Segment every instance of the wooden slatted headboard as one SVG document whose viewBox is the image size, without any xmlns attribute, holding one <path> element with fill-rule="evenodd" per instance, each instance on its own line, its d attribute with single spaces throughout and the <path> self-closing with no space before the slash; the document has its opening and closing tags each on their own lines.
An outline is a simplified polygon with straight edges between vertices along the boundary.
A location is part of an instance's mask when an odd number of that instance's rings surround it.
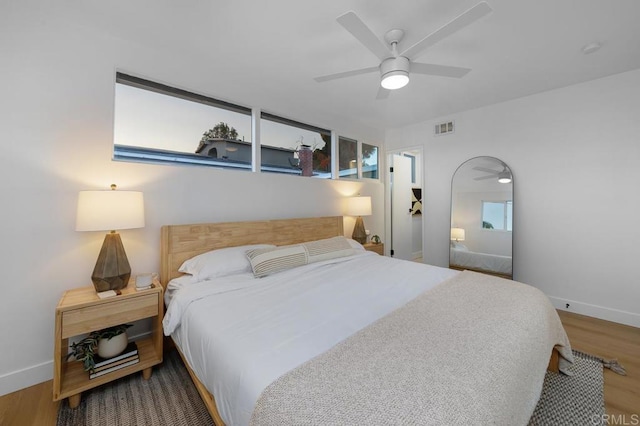
<svg viewBox="0 0 640 426">
<path fill-rule="evenodd" d="M 161 227 L 161 261 L 160 278 L 164 288 L 171 279 L 182 275 L 178 270 L 184 261 L 201 253 L 220 248 L 263 243 L 279 245 L 293 244 L 344 235 L 342 216 L 323 217 L 219 223 L 210 223 L 179 225 L 169 225 Z"/>
</svg>

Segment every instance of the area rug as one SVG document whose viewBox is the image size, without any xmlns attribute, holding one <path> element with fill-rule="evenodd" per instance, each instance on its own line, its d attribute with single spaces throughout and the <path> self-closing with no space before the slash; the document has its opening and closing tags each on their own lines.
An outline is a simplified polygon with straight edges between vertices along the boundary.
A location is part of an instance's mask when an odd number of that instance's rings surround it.
<svg viewBox="0 0 640 426">
<path fill-rule="evenodd" d="M 83 393 L 80 405 L 74 409 L 70 409 L 66 400 L 60 405 L 57 422 L 57 426 L 131 426 L 144 425 L 201 426 L 214 424 L 211 419 L 177 352 L 173 351 L 165 355 L 163 364 L 155 369 L 149 381 L 142 380 L 141 374 L 135 374 Z M 604 413 L 604 403 L 603 388 L 604 384 L 602 363 L 600 359 L 574 350 L 575 362 L 572 366 L 573 377 L 547 371 L 540 399 L 529 424 L 531 426 L 546 425 L 585 425 L 598 424 Z"/>
<path fill-rule="evenodd" d="M 578 426 L 587 425 L 600 425 L 605 414 L 603 364 L 602 359 L 574 350 L 573 351 L 575 361 L 570 370 L 574 376 L 568 376 L 558 373 L 547 371 L 545 378 L 542 393 L 528 426 L 574 425 Z"/>
<path fill-rule="evenodd" d="M 144 380 L 140 372 L 82 393 L 80 405 L 74 409 L 69 408 L 66 398 L 60 405 L 57 422 L 57 426 L 150 426 L 161 425 L 184 426 L 213 425 L 212 420 L 176 350 L 166 353 L 162 365 L 154 367 L 150 380 Z"/>
</svg>

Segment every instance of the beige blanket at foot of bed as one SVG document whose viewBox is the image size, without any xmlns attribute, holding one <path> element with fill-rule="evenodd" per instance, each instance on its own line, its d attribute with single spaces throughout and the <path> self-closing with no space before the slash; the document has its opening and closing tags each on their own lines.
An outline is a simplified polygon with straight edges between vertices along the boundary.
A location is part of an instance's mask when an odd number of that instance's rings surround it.
<svg viewBox="0 0 640 426">
<path fill-rule="evenodd" d="M 281 377 L 265 389 L 257 402 L 251 421 L 251 425 L 422 425 L 429 424 L 526 425 L 537 403 L 552 348 L 557 345 L 561 355 L 561 367 L 572 360 L 570 345 L 557 313 L 546 296 L 537 289 L 520 283 L 471 272 L 462 272 L 340 343 L 325 353 L 305 363 Z"/>
</svg>

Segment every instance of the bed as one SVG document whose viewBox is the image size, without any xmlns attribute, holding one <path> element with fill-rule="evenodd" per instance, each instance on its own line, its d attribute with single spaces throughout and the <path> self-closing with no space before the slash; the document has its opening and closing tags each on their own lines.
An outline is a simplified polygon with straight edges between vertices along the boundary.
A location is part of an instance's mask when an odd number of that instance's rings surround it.
<svg viewBox="0 0 640 426">
<path fill-rule="evenodd" d="M 531 287 L 493 277 L 382 257 L 352 245 L 350 255 L 320 260 L 257 278 L 249 271 L 199 280 L 178 271 L 184 262 L 214 250 L 260 244 L 291 245 L 343 236 L 342 216 L 264 221 L 167 226 L 162 228 L 161 277 L 168 305 L 164 321 L 165 333 L 171 335 L 216 425 L 291 424 L 372 423 L 450 423 L 454 420 L 468 423 L 525 424 L 535 407 L 550 357 L 562 366 L 572 360 L 569 343 L 553 307 L 545 296 Z M 231 259 L 222 268 L 234 269 Z"/>
<path fill-rule="evenodd" d="M 471 251 L 466 246 L 452 241 L 450 249 L 450 268 L 458 270 L 468 270 L 486 273 L 506 278 L 512 278 L 512 257 Z"/>
</svg>

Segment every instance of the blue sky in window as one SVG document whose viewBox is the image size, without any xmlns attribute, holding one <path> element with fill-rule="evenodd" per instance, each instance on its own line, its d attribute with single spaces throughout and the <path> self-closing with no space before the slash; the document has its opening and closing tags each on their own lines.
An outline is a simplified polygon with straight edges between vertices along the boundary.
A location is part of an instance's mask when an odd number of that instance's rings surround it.
<svg viewBox="0 0 640 426">
<path fill-rule="evenodd" d="M 363 159 L 363 163 L 370 166 L 377 166 L 378 162 L 378 156 L 377 147 L 371 145 L 365 144 L 363 144 L 363 148 L 365 146 L 368 148 L 373 148 L 368 156 L 364 157 Z"/>
<path fill-rule="evenodd" d="M 238 139 L 251 142 L 251 116 L 211 106 L 121 84 L 116 84 L 114 128 L 114 144 L 194 153 L 203 133 L 222 121 L 235 128 L 238 133 Z M 296 149 L 300 141 L 318 149 L 322 148 L 325 144 L 319 133 L 284 125 L 266 120 L 261 120 L 262 144 L 292 149 Z"/>
</svg>

